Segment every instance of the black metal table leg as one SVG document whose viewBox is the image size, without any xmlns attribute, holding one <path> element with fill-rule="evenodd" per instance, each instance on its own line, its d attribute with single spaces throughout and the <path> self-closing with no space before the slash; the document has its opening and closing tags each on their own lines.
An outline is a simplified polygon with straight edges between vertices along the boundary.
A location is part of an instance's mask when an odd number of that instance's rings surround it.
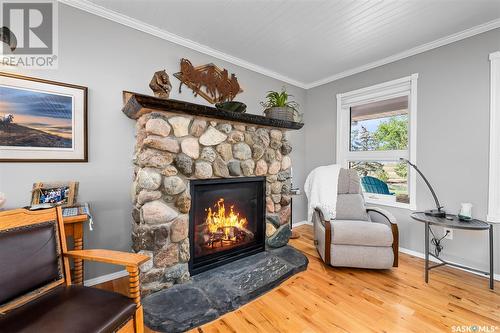
<svg viewBox="0 0 500 333">
<path fill-rule="evenodd" d="M 494 270 L 493 251 L 494 253 L 493 244 L 493 225 L 490 225 L 489 230 L 489 255 L 490 263 L 489 267 L 490 269 L 489 284 L 489 288 L 493 290 L 494 288 Z"/>
<path fill-rule="evenodd" d="M 428 283 L 429 265 L 429 223 L 427 222 L 425 222 L 425 282 Z"/>
</svg>

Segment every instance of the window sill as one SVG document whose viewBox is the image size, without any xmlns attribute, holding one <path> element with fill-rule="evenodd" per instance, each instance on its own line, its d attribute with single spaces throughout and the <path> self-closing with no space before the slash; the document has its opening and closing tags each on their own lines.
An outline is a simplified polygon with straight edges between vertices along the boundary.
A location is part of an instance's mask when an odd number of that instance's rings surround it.
<svg viewBox="0 0 500 333">
<path fill-rule="evenodd" d="M 410 210 L 415 212 L 416 208 L 417 207 L 413 207 L 413 205 L 407 203 L 403 203 L 392 201 L 383 200 L 370 198 L 365 196 L 365 201 L 367 204 L 380 205 L 384 206 L 397 208 Z"/>
</svg>

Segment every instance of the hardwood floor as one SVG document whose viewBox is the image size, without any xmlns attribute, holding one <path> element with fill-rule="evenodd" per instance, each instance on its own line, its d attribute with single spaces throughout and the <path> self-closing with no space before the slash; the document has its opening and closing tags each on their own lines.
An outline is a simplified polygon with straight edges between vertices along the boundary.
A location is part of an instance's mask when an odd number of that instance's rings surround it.
<svg viewBox="0 0 500 333">
<path fill-rule="evenodd" d="M 446 267 L 433 270 L 430 274 L 430 281 L 428 285 L 423 282 L 423 260 L 406 254 L 400 254 L 399 268 L 383 271 L 329 267 L 322 263 L 313 245 L 312 227 L 305 225 L 293 229 L 302 234 L 300 238 L 291 240 L 291 245 L 304 252 L 310 260 L 308 270 L 294 276 L 275 289 L 235 311 L 227 314 L 212 322 L 190 331 L 194 333 L 251 332 L 422 332 L 478 332 L 461 326 L 488 326 L 482 332 L 500 332 L 500 291 L 489 291 L 487 279 L 462 271 Z M 126 290 L 126 279 L 120 279 L 103 284 L 98 287 L 119 291 Z M 496 282 L 495 288 L 500 288 L 500 284 Z"/>
</svg>

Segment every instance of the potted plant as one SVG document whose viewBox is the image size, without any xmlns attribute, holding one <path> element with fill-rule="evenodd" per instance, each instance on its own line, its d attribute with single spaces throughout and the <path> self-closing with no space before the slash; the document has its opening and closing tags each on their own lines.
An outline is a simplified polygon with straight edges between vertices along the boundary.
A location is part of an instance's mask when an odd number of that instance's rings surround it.
<svg viewBox="0 0 500 333">
<path fill-rule="evenodd" d="M 274 91 L 268 91 L 265 102 L 261 102 L 261 105 L 265 108 L 264 113 L 266 117 L 271 118 L 290 121 L 300 122 L 302 117 L 298 110 L 299 104 L 294 101 L 289 101 L 288 99 L 294 96 L 287 93 L 284 86 L 280 92 Z"/>
</svg>

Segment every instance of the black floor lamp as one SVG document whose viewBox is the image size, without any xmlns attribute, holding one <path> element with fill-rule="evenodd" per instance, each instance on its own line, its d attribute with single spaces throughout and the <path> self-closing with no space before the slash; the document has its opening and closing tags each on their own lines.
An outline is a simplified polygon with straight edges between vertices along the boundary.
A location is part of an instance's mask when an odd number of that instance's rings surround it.
<svg viewBox="0 0 500 333">
<path fill-rule="evenodd" d="M 401 161 L 406 163 L 413 167 L 422 178 L 428 187 L 434 199 L 436 205 L 436 209 L 433 209 L 424 211 L 425 214 L 430 216 L 443 218 L 446 217 L 446 212 L 440 204 L 434 190 L 428 180 L 418 168 L 418 167 L 405 158 L 400 158 Z"/>
</svg>

